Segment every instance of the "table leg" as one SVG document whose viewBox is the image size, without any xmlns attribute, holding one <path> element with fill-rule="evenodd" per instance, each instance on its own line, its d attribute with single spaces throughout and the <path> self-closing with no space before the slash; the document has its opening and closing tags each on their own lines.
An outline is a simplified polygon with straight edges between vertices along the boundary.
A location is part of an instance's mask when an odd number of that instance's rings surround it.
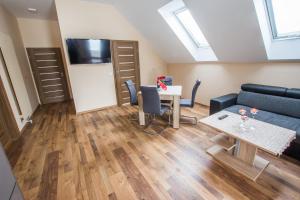
<svg viewBox="0 0 300 200">
<path fill-rule="evenodd" d="M 256 156 L 257 151 L 257 147 L 253 145 L 236 139 L 236 145 L 234 149 L 234 153 L 232 155 L 232 150 L 228 151 L 222 146 L 218 144 L 214 145 L 207 150 L 207 153 L 214 157 L 216 160 L 225 165 L 235 170 L 241 174 L 245 176 L 254 181 L 257 179 L 268 165 L 270 161 L 268 161 L 257 155 Z"/>
<path fill-rule="evenodd" d="M 239 141 L 239 145 L 236 148 L 236 152 L 235 156 L 246 163 L 250 165 L 253 165 L 257 150 L 257 147 L 245 142 L 241 141 Z"/>
<path fill-rule="evenodd" d="M 257 150 L 256 146 L 254 146 L 248 143 L 241 141 L 239 141 L 239 143 L 237 147 L 236 148 L 236 152 L 235 156 L 246 163 L 250 164 L 248 165 L 253 165 L 253 164 Z"/>
<path fill-rule="evenodd" d="M 236 139 L 232 137 L 229 137 L 228 140 L 231 144 L 236 144 Z M 227 152 L 229 152 L 229 154 L 234 155 L 235 151 L 235 147 Z"/>
<path fill-rule="evenodd" d="M 179 128 L 180 118 L 180 97 L 178 96 L 174 96 L 173 101 L 173 128 Z"/>
<path fill-rule="evenodd" d="M 145 114 L 143 110 L 143 102 L 142 95 L 140 94 L 138 94 L 138 98 L 139 112 L 139 124 L 141 125 L 145 125 Z"/>
</svg>

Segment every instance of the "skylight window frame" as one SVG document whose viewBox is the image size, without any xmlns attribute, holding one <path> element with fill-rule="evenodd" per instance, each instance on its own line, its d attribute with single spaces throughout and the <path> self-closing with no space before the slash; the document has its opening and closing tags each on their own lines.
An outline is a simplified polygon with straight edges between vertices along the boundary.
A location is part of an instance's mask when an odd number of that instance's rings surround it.
<svg viewBox="0 0 300 200">
<path fill-rule="evenodd" d="M 273 8 L 272 0 L 265 0 L 266 10 L 270 27 L 272 34 L 273 41 L 274 40 L 285 40 L 296 39 L 300 39 L 300 31 L 297 32 L 293 34 L 288 34 L 280 36 L 279 37 L 276 25 L 274 13 Z"/>
<path fill-rule="evenodd" d="M 185 7 L 185 6 L 173 12 L 174 15 L 177 20 L 182 27 L 185 31 L 191 40 L 197 48 L 210 48 L 210 45 L 208 44 L 202 44 L 197 42 L 197 40 L 196 40 L 194 35 L 187 29 L 185 25 L 178 16 L 178 14 L 187 10 L 189 9 Z"/>
</svg>

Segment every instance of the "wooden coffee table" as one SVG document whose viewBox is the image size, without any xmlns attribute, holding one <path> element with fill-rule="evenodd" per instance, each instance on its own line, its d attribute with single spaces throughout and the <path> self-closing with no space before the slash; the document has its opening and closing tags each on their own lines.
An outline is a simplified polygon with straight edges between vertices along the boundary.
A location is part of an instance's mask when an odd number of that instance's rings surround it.
<svg viewBox="0 0 300 200">
<path fill-rule="evenodd" d="M 257 155 L 257 148 L 276 156 L 280 156 L 287 147 L 289 146 L 290 142 L 296 138 L 296 132 L 291 130 L 253 119 L 249 119 L 246 123 L 247 130 L 243 131 L 240 126 L 241 120 L 240 115 L 226 111 L 222 111 L 198 121 L 208 126 L 221 132 L 221 133 L 210 139 L 216 144 L 207 150 L 207 153 L 223 164 L 233 169 L 254 181 L 255 181 L 268 165 L 270 162 Z M 217 119 L 221 116 L 225 115 L 226 113 L 228 117 L 222 120 Z"/>
</svg>

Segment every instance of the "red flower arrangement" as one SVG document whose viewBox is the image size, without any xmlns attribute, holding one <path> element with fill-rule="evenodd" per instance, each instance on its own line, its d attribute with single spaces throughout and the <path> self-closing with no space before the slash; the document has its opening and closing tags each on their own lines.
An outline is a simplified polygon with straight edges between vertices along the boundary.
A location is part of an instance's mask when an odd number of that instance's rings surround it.
<svg viewBox="0 0 300 200">
<path fill-rule="evenodd" d="M 167 90 L 167 87 L 163 80 L 165 79 L 165 76 L 161 76 L 157 77 L 157 88 L 162 88 L 163 90 Z"/>
</svg>

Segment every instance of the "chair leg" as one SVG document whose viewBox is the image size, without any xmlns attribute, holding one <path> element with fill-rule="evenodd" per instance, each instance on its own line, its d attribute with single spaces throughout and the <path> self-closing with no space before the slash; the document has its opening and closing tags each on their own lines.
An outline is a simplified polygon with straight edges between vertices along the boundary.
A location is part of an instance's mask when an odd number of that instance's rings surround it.
<svg viewBox="0 0 300 200">
<path fill-rule="evenodd" d="M 155 115 L 149 115 L 149 120 L 150 120 L 148 124 L 146 126 L 143 131 L 148 134 L 152 135 L 156 135 L 161 133 L 169 126 L 163 127 L 165 128 L 160 128 L 160 130 L 158 131 L 148 131 L 147 128 L 148 128 L 152 125 L 154 125 L 155 119 L 156 121 Z M 156 127 L 158 127 L 157 125 Z"/>
<path fill-rule="evenodd" d="M 198 121 L 197 117 L 188 116 L 182 115 L 181 114 L 180 119 L 185 118 L 192 119 L 196 121 L 194 123 L 186 122 L 179 122 L 185 124 L 190 124 L 197 125 Z"/>
<path fill-rule="evenodd" d="M 163 119 L 168 121 L 168 125 L 171 126 L 172 125 L 171 116 L 172 118 L 172 113 L 173 113 L 171 109 L 170 111 L 162 116 Z M 167 115 L 168 118 L 164 117 Z"/>
</svg>

